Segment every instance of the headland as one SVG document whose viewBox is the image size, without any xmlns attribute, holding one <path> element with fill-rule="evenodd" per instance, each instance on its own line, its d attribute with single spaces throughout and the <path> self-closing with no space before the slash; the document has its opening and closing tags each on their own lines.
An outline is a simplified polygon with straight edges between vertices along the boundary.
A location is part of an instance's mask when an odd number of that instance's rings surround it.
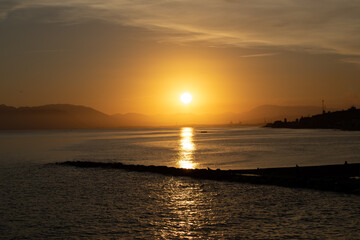
<svg viewBox="0 0 360 240">
<path fill-rule="evenodd" d="M 335 129 L 355 131 L 360 131 L 360 109 L 356 109 L 355 107 L 352 107 L 347 110 L 331 112 L 325 112 L 324 110 L 322 114 L 314 115 L 310 117 L 302 117 L 293 121 L 287 121 L 286 117 L 283 121 L 276 121 L 272 123 L 269 123 L 264 127 L 279 128 L 308 129 Z"/>
</svg>

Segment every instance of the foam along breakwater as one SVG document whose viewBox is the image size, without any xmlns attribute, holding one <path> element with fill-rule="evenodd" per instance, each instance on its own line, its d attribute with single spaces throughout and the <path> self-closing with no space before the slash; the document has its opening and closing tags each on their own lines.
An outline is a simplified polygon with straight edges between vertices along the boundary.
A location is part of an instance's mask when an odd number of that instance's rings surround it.
<svg viewBox="0 0 360 240">
<path fill-rule="evenodd" d="M 161 166 L 154 166 L 136 165 L 117 163 L 96 162 L 84 161 L 67 161 L 65 162 L 56 163 L 57 165 L 78 167 L 81 168 L 96 168 L 121 169 L 129 171 L 144 172 L 148 172 L 173 176 L 182 176 L 194 178 L 221 181 L 227 181 L 243 183 L 270 185 L 295 188 L 305 188 L 354 194 L 360 195 L 360 163 L 356 164 L 350 164 L 315 166 L 301 167 L 271 168 L 263 169 L 241 170 L 184 169 L 180 168 Z"/>
</svg>

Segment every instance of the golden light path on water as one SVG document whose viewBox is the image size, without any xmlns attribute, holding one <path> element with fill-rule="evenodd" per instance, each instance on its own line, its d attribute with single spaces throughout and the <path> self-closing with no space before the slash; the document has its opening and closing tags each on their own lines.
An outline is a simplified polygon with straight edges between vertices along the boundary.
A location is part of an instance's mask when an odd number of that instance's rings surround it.
<svg viewBox="0 0 360 240">
<path fill-rule="evenodd" d="M 179 154 L 178 165 L 180 168 L 193 169 L 195 168 L 197 164 L 193 161 L 194 156 L 194 152 L 196 149 L 195 145 L 193 141 L 193 128 L 189 127 L 185 127 L 181 129 L 180 134 L 180 144 Z"/>
<path fill-rule="evenodd" d="M 209 205 L 209 199 L 207 199 L 203 192 L 203 185 L 201 182 L 188 180 L 184 180 L 180 178 L 171 178 L 162 186 L 162 203 L 167 210 L 170 217 L 161 219 L 163 220 L 166 226 L 165 228 L 161 228 L 159 232 L 160 236 L 164 239 L 196 239 L 199 237 L 197 231 L 200 231 L 210 225 L 212 219 L 216 218 L 212 209 Z M 190 127 L 183 127 L 180 131 L 177 166 L 181 168 L 189 169 L 193 169 L 198 165 L 194 160 L 194 154 L 196 150 L 196 145 L 194 142 L 194 129 Z"/>
</svg>

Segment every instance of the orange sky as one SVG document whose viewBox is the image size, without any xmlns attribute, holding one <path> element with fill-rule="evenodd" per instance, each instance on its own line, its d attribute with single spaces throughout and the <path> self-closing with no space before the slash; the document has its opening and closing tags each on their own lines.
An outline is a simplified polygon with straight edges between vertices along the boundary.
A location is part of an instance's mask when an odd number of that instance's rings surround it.
<svg viewBox="0 0 360 240">
<path fill-rule="evenodd" d="M 158 1 L 154 3 L 146 1 L 111 0 L 107 2 L 91 0 L 71 0 L 56 2 L 48 0 L 16 1 L 5 1 L 0 11 L 0 103 L 18 106 L 54 103 L 70 103 L 90 106 L 110 114 L 132 112 L 155 114 L 184 112 L 200 113 L 242 112 L 258 105 L 267 104 L 290 105 L 320 105 L 323 98 L 329 107 L 341 107 L 360 103 L 360 31 L 360 4 L 356 1 L 286 1 L 258 1 L 244 2 L 212 0 L 208 1 Z M 180 103 L 179 96 L 184 90 L 193 94 L 193 102 L 186 106 Z"/>
</svg>

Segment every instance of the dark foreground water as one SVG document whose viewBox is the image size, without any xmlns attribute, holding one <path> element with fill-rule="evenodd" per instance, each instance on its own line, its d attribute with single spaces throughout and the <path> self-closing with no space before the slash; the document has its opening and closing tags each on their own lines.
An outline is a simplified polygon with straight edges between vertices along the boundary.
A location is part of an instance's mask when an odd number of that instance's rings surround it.
<svg viewBox="0 0 360 240">
<path fill-rule="evenodd" d="M 210 181 L 107 169 L 86 169 L 58 166 L 50 163 L 58 161 L 75 160 L 117 161 L 185 167 L 212 166 L 223 168 L 257 167 L 261 162 L 267 166 L 282 166 L 298 164 L 310 165 L 345 162 L 355 162 L 359 159 L 360 133 L 324 130 L 302 131 L 291 130 L 287 131 L 255 128 L 240 129 L 207 129 L 208 133 L 202 134 L 196 129 L 141 130 L 125 131 L 68 131 L 30 132 L 1 132 L 0 140 L 0 239 L 75 239 L 214 239 L 360 239 L 360 196 L 310 190 Z"/>
</svg>

